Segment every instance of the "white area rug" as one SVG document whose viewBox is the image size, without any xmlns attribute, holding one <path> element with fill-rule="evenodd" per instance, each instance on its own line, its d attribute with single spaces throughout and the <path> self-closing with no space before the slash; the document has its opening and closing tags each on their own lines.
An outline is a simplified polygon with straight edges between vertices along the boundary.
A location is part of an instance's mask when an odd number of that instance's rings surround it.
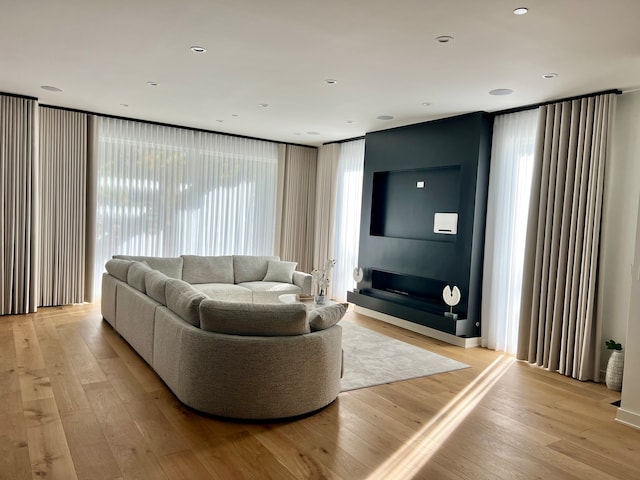
<svg viewBox="0 0 640 480">
<path fill-rule="evenodd" d="M 344 372 L 341 384 L 341 391 L 346 391 L 446 372 L 466 368 L 468 365 L 428 351 L 398 340 L 391 338 L 349 322 L 340 322 L 343 330 Z"/>
</svg>

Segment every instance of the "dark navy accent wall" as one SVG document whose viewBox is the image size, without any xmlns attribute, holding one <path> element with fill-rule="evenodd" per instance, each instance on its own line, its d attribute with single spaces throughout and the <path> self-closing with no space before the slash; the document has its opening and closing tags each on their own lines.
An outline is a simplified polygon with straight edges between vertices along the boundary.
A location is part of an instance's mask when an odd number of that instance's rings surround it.
<svg viewBox="0 0 640 480">
<path fill-rule="evenodd" d="M 348 295 L 349 300 L 357 304 L 461 336 L 478 336 L 479 332 L 482 270 L 492 120 L 489 114 L 480 112 L 461 116 L 366 134 L 364 176 L 359 255 L 358 263 L 365 271 L 365 279 L 358 284 L 358 290 Z M 463 301 L 453 310 L 459 314 L 459 322 L 442 316 L 447 307 L 442 300 L 441 291 L 446 284 L 459 286 Z M 433 212 L 458 213 L 457 235 L 433 234 Z M 423 190 L 416 187 L 418 181 L 426 182 Z"/>
</svg>

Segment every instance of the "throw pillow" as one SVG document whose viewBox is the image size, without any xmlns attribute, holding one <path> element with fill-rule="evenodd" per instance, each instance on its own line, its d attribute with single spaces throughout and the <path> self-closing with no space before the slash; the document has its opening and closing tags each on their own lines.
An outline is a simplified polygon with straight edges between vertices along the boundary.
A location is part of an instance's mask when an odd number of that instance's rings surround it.
<svg viewBox="0 0 640 480">
<path fill-rule="evenodd" d="M 336 324 L 343 318 L 348 308 L 348 303 L 338 303 L 315 308 L 309 312 L 309 323 L 311 331 L 315 331 L 327 329 Z"/>
<path fill-rule="evenodd" d="M 227 302 L 208 299 L 203 301 L 200 307 L 200 325 L 203 330 L 232 335 L 275 336 L 288 336 L 304 334 L 310 332 L 306 317 L 306 308 L 304 304 L 259 304 L 235 302 Z"/>
<path fill-rule="evenodd" d="M 293 280 L 293 273 L 298 263 L 296 262 L 269 260 L 266 274 L 262 281 L 269 282 L 279 282 L 292 284 Z"/>
<path fill-rule="evenodd" d="M 121 259 L 111 259 L 106 262 L 105 267 L 106 271 L 111 275 L 116 278 L 124 282 L 127 282 L 128 269 L 129 269 L 131 262 L 127 260 Z"/>
</svg>

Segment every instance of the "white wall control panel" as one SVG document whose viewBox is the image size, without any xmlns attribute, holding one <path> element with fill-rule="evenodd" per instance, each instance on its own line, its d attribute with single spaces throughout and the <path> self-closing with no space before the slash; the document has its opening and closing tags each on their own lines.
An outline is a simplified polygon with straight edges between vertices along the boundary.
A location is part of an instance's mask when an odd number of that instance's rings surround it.
<svg viewBox="0 0 640 480">
<path fill-rule="evenodd" d="M 453 235 L 457 234 L 458 213 L 435 213 L 434 218 L 434 233 Z"/>
</svg>

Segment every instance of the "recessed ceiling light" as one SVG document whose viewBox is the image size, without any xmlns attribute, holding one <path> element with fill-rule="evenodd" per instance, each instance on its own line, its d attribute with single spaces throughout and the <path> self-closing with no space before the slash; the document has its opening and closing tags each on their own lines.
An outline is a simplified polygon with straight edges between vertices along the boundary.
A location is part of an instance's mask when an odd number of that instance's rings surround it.
<svg viewBox="0 0 640 480">
<path fill-rule="evenodd" d="M 153 81 L 150 81 L 146 82 L 148 86 L 152 86 L 155 87 L 159 85 L 159 83 Z"/>
<path fill-rule="evenodd" d="M 500 88 L 498 89 L 494 89 L 488 92 L 491 95 L 498 96 L 509 95 L 513 93 L 513 90 L 504 88 Z"/>
<path fill-rule="evenodd" d="M 390 115 L 382 115 L 375 117 L 380 120 L 390 120 L 394 119 L 394 117 Z"/>
<path fill-rule="evenodd" d="M 207 51 L 206 48 L 199 46 L 194 46 L 190 47 L 191 51 L 195 53 L 204 53 Z"/>
<path fill-rule="evenodd" d="M 427 107 L 431 106 L 433 104 L 430 102 L 422 102 L 421 105 Z"/>
<path fill-rule="evenodd" d="M 259 107 L 264 108 L 270 107 L 269 106 L 269 104 L 265 103 L 261 103 L 260 102 Z"/>
<path fill-rule="evenodd" d="M 325 81 L 327 84 L 334 85 L 338 83 L 338 81 L 334 79 L 326 79 Z"/>
<path fill-rule="evenodd" d="M 347 123 L 349 124 L 351 124 L 356 123 L 352 120 L 348 120 Z"/>
<path fill-rule="evenodd" d="M 57 87 L 48 85 L 44 85 L 40 87 L 41 89 L 52 92 L 62 92 L 63 90 Z"/>
<path fill-rule="evenodd" d="M 451 42 L 454 38 L 454 37 L 447 35 L 443 35 L 435 37 L 435 41 L 436 41 L 439 43 L 447 43 Z"/>
<path fill-rule="evenodd" d="M 129 107 L 129 105 L 125 103 L 121 103 L 120 106 L 125 107 Z"/>
<path fill-rule="evenodd" d="M 552 79 L 558 77 L 558 74 L 556 73 L 546 73 L 542 75 L 542 78 L 547 79 Z"/>
<path fill-rule="evenodd" d="M 236 114 L 232 114 L 232 117 L 237 117 L 240 115 Z"/>
<path fill-rule="evenodd" d="M 513 13 L 516 15 L 523 15 L 528 13 L 528 8 L 524 7 L 521 7 L 514 9 Z"/>
<path fill-rule="evenodd" d="M 220 123 L 223 123 L 225 121 L 221 119 L 217 119 L 216 121 Z"/>
<path fill-rule="evenodd" d="M 305 132 L 309 135 L 320 135 L 320 133 L 319 132 L 311 131 L 307 131 L 309 132 Z"/>
</svg>

